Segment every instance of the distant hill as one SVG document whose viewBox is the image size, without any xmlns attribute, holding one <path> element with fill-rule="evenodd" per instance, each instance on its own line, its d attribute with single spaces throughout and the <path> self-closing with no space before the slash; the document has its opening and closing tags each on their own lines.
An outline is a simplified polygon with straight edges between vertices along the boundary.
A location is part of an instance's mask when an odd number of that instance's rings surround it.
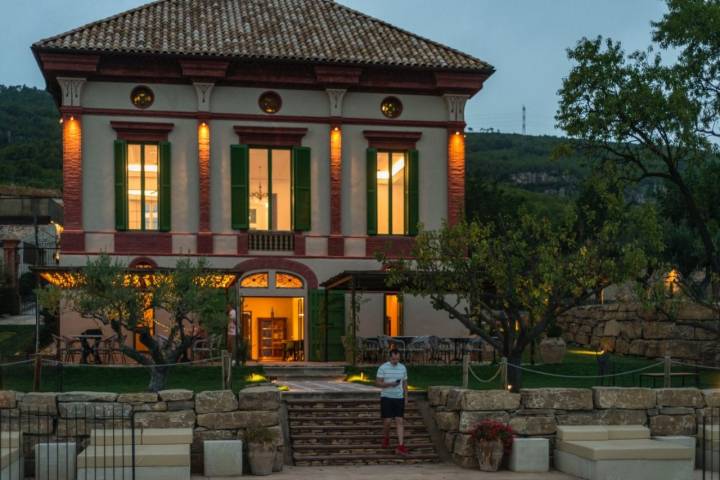
<svg viewBox="0 0 720 480">
<path fill-rule="evenodd" d="M 59 114 L 50 95 L 45 91 L 27 87 L 0 86 L 0 184 L 61 189 L 61 153 L 60 130 L 58 120 Z"/>
<path fill-rule="evenodd" d="M 559 160 L 553 160 L 553 152 L 568 140 L 558 137 L 494 133 L 469 133 L 466 140 L 468 189 L 468 197 L 478 196 L 476 203 L 492 209 L 491 196 L 500 203 L 504 194 L 519 198 L 541 210 L 553 210 L 577 192 L 578 184 L 587 171 L 580 158 L 564 157 Z M 62 188 L 60 127 L 57 110 L 50 95 L 45 91 L 34 88 L 0 86 L 0 184 L 48 188 Z"/>
</svg>

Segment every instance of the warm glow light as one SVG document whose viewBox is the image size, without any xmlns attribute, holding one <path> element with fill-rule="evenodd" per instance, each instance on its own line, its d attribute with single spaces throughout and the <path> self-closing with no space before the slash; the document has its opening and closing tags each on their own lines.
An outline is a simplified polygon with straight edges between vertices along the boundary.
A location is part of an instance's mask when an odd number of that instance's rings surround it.
<svg viewBox="0 0 720 480">
<path fill-rule="evenodd" d="M 255 383 L 260 382 L 266 382 L 267 378 L 264 376 L 260 374 L 255 373 L 251 373 L 250 375 L 246 377 L 246 381 L 249 382 Z"/>
<path fill-rule="evenodd" d="M 392 178 L 400 172 L 401 172 L 405 165 L 404 159 L 400 159 L 392 165 Z M 377 178 L 383 180 L 387 180 L 390 178 L 390 174 L 386 171 L 377 171 Z"/>
<path fill-rule="evenodd" d="M 128 171 L 133 172 L 141 172 L 142 170 L 141 165 L 139 164 L 129 164 L 128 167 Z M 158 172 L 158 167 L 159 166 L 155 165 L 146 164 L 145 167 L 145 172 Z"/>
<path fill-rule="evenodd" d="M 40 277 L 52 285 L 62 288 L 73 288 L 81 285 L 84 281 L 84 275 L 80 272 L 63 272 L 50 271 L 39 273 Z M 147 272 L 149 273 L 129 273 L 124 275 L 122 281 L 123 285 L 143 288 L 169 281 L 166 273 Z M 204 287 L 226 289 L 233 285 L 237 277 L 235 274 L 211 273 L 207 273 L 197 277 L 197 284 Z"/>
<path fill-rule="evenodd" d="M 131 196 L 135 196 L 140 197 L 143 191 L 134 189 L 130 189 L 129 191 L 128 189 L 128 195 Z M 148 197 L 156 197 L 158 196 L 158 192 L 156 191 L 145 190 L 145 196 Z"/>
<path fill-rule="evenodd" d="M 510 390 L 512 389 L 512 385 L 508 384 L 507 389 Z"/>
<path fill-rule="evenodd" d="M 59 119 L 59 124 L 63 124 L 64 120 L 62 117 Z"/>
<path fill-rule="evenodd" d="M 364 372 L 359 373 L 361 374 L 355 374 L 348 377 L 347 376 L 346 382 L 361 382 L 365 383 L 370 382 L 369 378 L 366 376 Z"/>
</svg>

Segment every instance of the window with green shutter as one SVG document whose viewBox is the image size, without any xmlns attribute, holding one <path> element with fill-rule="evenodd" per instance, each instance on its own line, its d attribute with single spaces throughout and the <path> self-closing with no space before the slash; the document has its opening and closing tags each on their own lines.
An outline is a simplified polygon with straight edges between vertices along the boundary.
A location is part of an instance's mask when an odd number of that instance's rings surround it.
<svg viewBox="0 0 720 480">
<path fill-rule="evenodd" d="M 130 143 L 117 139 L 114 144 L 115 170 L 115 221 L 117 230 L 152 231 L 170 231 L 170 209 L 171 205 L 170 194 L 170 146 L 168 142 L 153 143 L 135 142 Z"/>
<path fill-rule="evenodd" d="M 249 153 L 249 149 L 247 145 L 231 145 L 231 224 L 233 229 L 240 230 L 244 230 L 248 229 L 249 216 L 248 209 L 249 200 L 248 195 L 249 188 L 248 187 L 249 178 L 248 173 Z"/>
<path fill-rule="evenodd" d="M 309 231 L 311 228 L 311 152 L 309 147 L 294 147 L 292 150 L 292 173 L 293 181 L 292 185 L 293 199 L 293 228 L 297 231 Z"/>
<path fill-rule="evenodd" d="M 403 151 L 399 150 L 383 150 L 367 149 L 367 219 L 369 235 L 416 235 L 419 218 L 418 211 L 418 172 L 419 156 L 416 150 Z"/>
</svg>

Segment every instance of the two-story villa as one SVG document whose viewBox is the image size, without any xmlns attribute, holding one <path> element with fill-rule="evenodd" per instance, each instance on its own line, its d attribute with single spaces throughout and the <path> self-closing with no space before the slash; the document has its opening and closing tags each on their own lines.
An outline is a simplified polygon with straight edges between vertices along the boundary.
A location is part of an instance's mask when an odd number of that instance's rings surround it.
<svg viewBox="0 0 720 480">
<path fill-rule="evenodd" d="M 59 107 L 63 124 L 64 229 L 60 265 L 77 268 L 102 251 L 118 257 L 131 266 L 172 268 L 181 256 L 206 257 L 213 268 L 234 269 L 241 275 L 236 285 L 242 301 L 243 331 L 252 344 L 252 357 L 259 360 L 278 359 L 280 341 L 303 340 L 306 359 L 318 359 L 323 333 L 320 303 L 329 278 L 342 283 L 344 272 L 376 272 L 382 268 L 374 256 L 379 249 L 399 256 L 409 252 L 419 224 L 430 230 L 457 221 L 463 210 L 465 181 L 464 106 L 495 70 L 483 61 L 395 27 L 329 0 L 161 0 L 35 43 L 32 49 Z M 394 291 L 363 292 L 357 335 L 421 335 L 464 336 L 468 331 L 420 298 L 398 297 Z M 329 359 L 343 356 L 340 343 L 350 298 L 335 294 Z M 89 327 L 85 321 L 67 312 L 61 321 L 61 331 L 68 335 Z"/>
</svg>

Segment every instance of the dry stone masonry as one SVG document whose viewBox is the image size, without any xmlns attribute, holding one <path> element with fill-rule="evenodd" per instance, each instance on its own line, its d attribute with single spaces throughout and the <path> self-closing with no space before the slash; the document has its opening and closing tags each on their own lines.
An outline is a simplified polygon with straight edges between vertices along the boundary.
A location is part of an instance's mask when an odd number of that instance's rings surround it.
<svg viewBox="0 0 720 480">
<path fill-rule="evenodd" d="M 713 334 L 703 329 L 686 325 L 678 325 L 663 314 L 633 303 L 584 306 L 572 309 L 557 321 L 563 329 L 563 335 L 566 341 L 572 342 L 588 348 L 599 348 L 620 354 L 625 354 L 656 358 L 667 355 L 678 359 L 708 363 L 720 363 L 720 346 Z M 711 311 L 700 306 L 687 304 L 678 308 L 674 314 L 675 320 L 684 321 L 717 323 Z"/>
<path fill-rule="evenodd" d="M 203 473 L 203 440 L 228 440 L 243 439 L 246 429 L 254 427 L 266 427 L 274 434 L 277 458 L 281 460 L 284 454 L 284 444 L 279 412 L 281 404 L 279 391 L 273 386 L 253 386 L 245 389 L 236 394 L 231 391 L 206 391 L 195 394 L 192 390 L 175 389 L 152 393 L 69 392 L 65 393 L 23 393 L 11 391 L 0 391 L 0 415 L 7 430 L 9 424 L 7 420 L 21 417 L 24 443 L 23 448 L 28 468 L 32 466 L 34 445 L 41 442 L 65 441 L 68 437 L 80 435 L 79 444 L 86 440 L 94 426 L 92 418 L 103 415 L 107 416 L 134 413 L 135 426 L 147 428 L 194 428 L 194 437 L 191 449 L 192 472 Z"/>
<path fill-rule="evenodd" d="M 702 418 L 707 408 L 720 406 L 720 389 L 702 390 L 691 388 L 656 389 L 642 388 L 596 387 L 591 389 L 557 388 L 524 389 L 517 393 L 500 390 L 476 391 L 447 386 L 429 387 L 428 398 L 437 428 L 442 432 L 445 446 L 456 464 L 468 468 L 477 468 L 473 442 L 470 434 L 474 426 L 483 419 L 492 419 L 509 423 L 521 437 L 548 438 L 553 442 L 558 425 L 644 425 L 649 427 L 653 436 L 696 435 L 698 423 Z"/>
</svg>

